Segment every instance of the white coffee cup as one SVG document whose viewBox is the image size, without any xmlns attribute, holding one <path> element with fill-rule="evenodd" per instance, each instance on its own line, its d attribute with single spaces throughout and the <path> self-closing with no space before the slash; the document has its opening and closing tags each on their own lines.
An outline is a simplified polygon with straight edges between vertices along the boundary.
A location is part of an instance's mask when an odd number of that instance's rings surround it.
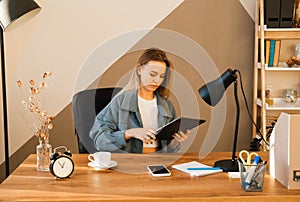
<svg viewBox="0 0 300 202">
<path fill-rule="evenodd" d="M 100 165 L 109 167 L 109 166 L 111 162 L 111 153 L 109 152 L 95 152 L 97 153 L 90 154 L 88 157 L 89 160 L 95 162 L 95 163 Z"/>
</svg>

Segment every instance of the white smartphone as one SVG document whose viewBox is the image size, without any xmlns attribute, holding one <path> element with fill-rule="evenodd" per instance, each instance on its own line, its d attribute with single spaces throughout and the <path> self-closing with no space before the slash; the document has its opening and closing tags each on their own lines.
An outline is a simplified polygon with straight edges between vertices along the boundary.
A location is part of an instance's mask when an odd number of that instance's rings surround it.
<svg viewBox="0 0 300 202">
<path fill-rule="evenodd" d="M 165 167 L 167 166 L 161 165 L 148 165 L 147 168 L 149 172 L 150 172 L 152 176 L 170 176 L 171 174 L 171 172 Z"/>
</svg>

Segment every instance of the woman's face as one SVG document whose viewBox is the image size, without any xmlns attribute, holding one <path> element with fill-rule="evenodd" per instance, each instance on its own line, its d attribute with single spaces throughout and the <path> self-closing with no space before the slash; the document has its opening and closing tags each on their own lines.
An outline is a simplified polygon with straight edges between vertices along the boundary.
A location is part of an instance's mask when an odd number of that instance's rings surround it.
<svg viewBox="0 0 300 202">
<path fill-rule="evenodd" d="M 164 79 L 166 71 L 166 65 L 164 62 L 156 61 L 150 61 L 146 64 L 138 67 L 138 70 L 140 77 L 141 90 L 144 90 L 148 92 L 153 92 L 160 86 Z"/>
</svg>

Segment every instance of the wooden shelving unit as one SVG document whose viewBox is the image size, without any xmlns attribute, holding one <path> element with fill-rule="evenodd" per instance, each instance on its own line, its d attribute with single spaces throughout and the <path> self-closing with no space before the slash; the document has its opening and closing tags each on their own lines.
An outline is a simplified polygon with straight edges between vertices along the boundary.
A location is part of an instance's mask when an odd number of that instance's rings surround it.
<svg viewBox="0 0 300 202">
<path fill-rule="evenodd" d="M 282 62 L 280 62 L 278 67 L 265 67 L 265 71 L 273 71 L 277 72 L 275 71 L 290 72 L 295 72 L 300 71 L 300 66 L 289 67 L 285 64 L 282 64 Z M 260 71 L 261 67 L 261 63 L 258 63 L 257 67 Z"/>
<path fill-rule="evenodd" d="M 265 103 L 265 108 L 266 110 L 287 111 L 296 111 L 300 110 L 300 102 L 299 98 L 296 102 L 292 103 L 287 103 L 282 100 L 282 98 L 272 98 L 274 102 L 272 105 L 267 105 L 269 104 Z M 257 100 L 257 104 L 260 108 L 262 105 L 262 101 L 259 97 Z"/>
<path fill-rule="evenodd" d="M 279 67 L 268 67 L 265 63 L 265 40 L 272 40 L 270 39 L 279 40 L 291 40 L 300 39 L 300 29 L 296 28 L 267 28 L 264 22 L 264 0 L 256 0 L 255 30 L 254 58 L 254 76 L 253 99 L 253 113 L 254 121 L 256 122 L 259 115 L 261 117 L 260 130 L 265 139 L 267 131 L 266 132 L 267 124 L 266 126 L 267 113 L 271 111 L 293 111 L 297 112 L 298 110 L 300 114 L 300 100 L 298 97 L 298 101 L 294 103 L 287 103 L 282 100 L 282 98 L 273 98 L 274 102 L 273 105 L 268 105 L 266 102 L 265 91 L 266 93 L 266 74 L 273 72 L 278 72 L 278 74 L 287 72 L 293 74 L 300 73 L 300 66 L 294 66 L 290 68 L 283 62 L 279 63 Z M 253 125 L 253 138 L 256 137 L 257 130 Z M 260 90 L 262 96 L 258 97 L 258 90 Z M 266 150 L 266 145 L 262 144 L 263 150 Z M 260 111 L 260 114 L 257 112 Z"/>
<path fill-rule="evenodd" d="M 261 34 L 260 31 L 259 29 L 258 39 L 259 38 L 261 38 L 261 35 L 264 35 L 264 39 L 299 39 L 300 37 L 300 29 L 298 28 L 266 28 L 265 25 L 263 31 L 265 33 Z"/>
</svg>

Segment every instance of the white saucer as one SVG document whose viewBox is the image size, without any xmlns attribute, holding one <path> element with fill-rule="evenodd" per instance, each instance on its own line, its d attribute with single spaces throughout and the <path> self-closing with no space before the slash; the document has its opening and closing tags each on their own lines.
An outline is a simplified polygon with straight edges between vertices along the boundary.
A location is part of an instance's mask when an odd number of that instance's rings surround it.
<svg viewBox="0 0 300 202">
<path fill-rule="evenodd" d="M 96 170 L 104 170 L 115 167 L 116 165 L 117 167 L 117 163 L 116 161 L 112 161 L 108 164 L 110 165 L 104 165 L 99 163 L 99 162 L 92 161 L 88 163 L 88 166 L 92 167 Z"/>
</svg>

